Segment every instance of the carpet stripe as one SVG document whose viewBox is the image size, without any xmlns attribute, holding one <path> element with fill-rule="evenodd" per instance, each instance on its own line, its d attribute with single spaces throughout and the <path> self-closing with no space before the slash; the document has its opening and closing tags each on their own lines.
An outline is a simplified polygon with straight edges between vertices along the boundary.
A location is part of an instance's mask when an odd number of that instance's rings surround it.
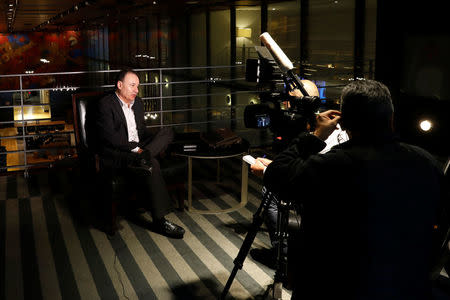
<svg viewBox="0 0 450 300">
<path fill-rule="evenodd" d="M 68 256 L 73 272 L 81 299 L 87 299 L 92 300 L 100 298 L 91 273 L 85 257 L 76 232 L 74 228 L 70 214 L 66 209 L 62 207 L 61 203 L 64 199 L 58 196 L 59 197 L 54 197 L 54 203 L 57 215 L 58 215 L 60 225 L 67 251 L 68 251 Z"/>
<path fill-rule="evenodd" d="M 201 279 L 190 266 L 187 261 L 189 257 L 179 254 L 180 247 L 175 248 L 175 246 L 165 237 L 161 235 L 153 233 L 149 231 L 148 233 L 151 237 L 161 252 L 163 252 L 169 263 L 182 280 L 182 284 L 176 285 L 171 285 L 175 297 L 184 298 L 204 299 L 213 297 L 213 295 Z"/>
<path fill-rule="evenodd" d="M 0 299 L 6 299 L 5 290 L 5 262 L 6 234 L 6 226 L 5 221 L 6 223 L 6 218 L 5 201 L 0 201 Z"/>
<path fill-rule="evenodd" d="M 182 281 L 177 272 L 173 268 L 170 264 L 164 253 L 157 247 L 153 239 L 153 236 L 157 236 L 158 234 L 151 232 L 144 227 L 137 225 L 132 222 L 128 222 L 129 225 L 137 239 L 142 246 L 142 249 L 145 251 L 157 270 L 165 280 L 169 289 L 174 286 L 182 284 Z M 147 214 L 141 217 L 149 216 Z"/>
<path fill-rule="evenodd" d="M 58 218 L 54 202 L 51 198 L 51 195 L 46 195 L 42 197 L 42 202 L 44 210 L 48 233 L 57 272 L 60 291 L 63 299 L 80 299 L 80 294 L 78 290 L 74 274 L 68 253 L 64 238 Z"/>
<path fill-rule="evenodd" d="M 8 177 L 6 176 L 0 176 L 0 201 L 3 201 L 7 199 L 7 187 Z"/>
<path fill-rule="evenodd" d="M 250 226 L 249 219 L 252 219 L 253 214 L 249 212 L 246 208 L 242 208 L 238 210 L 227 214 L 219 214 L 215 215 L 218 221 L 214 222 L 212 217 L 210 220 L 215 226 L 217 228 L 225 227 L 224 224 L 234 224 L 235 228 L 239 226 L 247 231 Z M 254 246 L 263 247 L 268 247 L 269 243 L 268 237 L 266 233 L 262 233 L 259 231 L 253 243 Z M 245 237 L 246 236 L 239 236 L 233 231 L 228 230 L 226 233 L 229 239 L 233 242 L 236 247 L 240 248 Z M 206 197 L 198 201 L 204 205 L 206 209 L 219 209 L 215 201 Z M 226 201 L 233 201 L 231 196 L 224 193 L 224 195 L 219 196 Z M 247 219 L 242 215 L 247 215 Z M 215 187 L 211 186 L 212 191 Z M 202 195 L 201 191 L 198 192 Z M 212 215 L 206 215 L 208 217 Z M 231 198 L 231 200 L 227 199 Z"/>
<path fill-rule="evenodd" d="M 5 217 L 6 222 L 5 245 L 5 274 L 8 276 L 5 276 L 5 299 L 16 299 L 18 300 L 23 299 L 23 283 L 21 253 L 20 236 L 18 199 L 10 199 L 5 201 L 5 210 L 8 212 Z M 11 195 L 16 193 L 7 193 Z"/>
<path fill-rule="evenodd" d="M 229 277 L 229 272 L 228 270 L 231 265 L 224 266 L 222 262 L 228 259 L 231 260 L 229 256 L 204 233 L 204 231 L 191 219 L 198 216 L 192 216 L 189 212 L 173 218 L 179 219 L 176 223 L 182 222 L 186 230 L 185 239 L 187 243 L 193 250 L 196 255 L 200 258 L 216 277 L 222 285 L 222 289 Z M 230 292 L 234 297 L 243 298 L 251 297 L 250 293 L 238 282 L 232 285 Z"/>
<path fill-rule="evenodd" d="M 104 264 L 109 277 L 116 292 L 120 299 L 124 299 L 122 298 L 133 300 L 138 298 L 133 286 L 129 280 L 127 274 L 123 268 L 122 264 L 120 262 L 117 258 L 116 254 L 107 237 L 104 233 L 99 231 L 95 229 L 90 229 L 89 231 L 91 235 L 103 263 Z"/>
<path fill-rule="evenodd" d="M 229 225 L 240 225 L 235 219 L 230 216 L 232 214 L 219 214 L 215 215 L 205 215 L 205 217 L 216 229 L 221 230 L 230 242 L 239 250 L 242 246 L 244 240 L 247 233 L 243 234 L 239 234 L 232 230 L 231 230 L 233 226 Z M 262 234 L 258 233 L 252 244 L 252 248 L 263 247 L 268 247 L 267 243 L 264 243 L 260 238 Z M 217 209 L 216 205 L 210 201 L 201 200 L 207 209 Z M 266 276 L 272 277 L 274 272 L 265 266 L 261 266 L 263 271 L 268 275 Z"/>
<path fill-rule="evenodd" d="M 109 239 L 114 250 L 123 268 L 126 273 L 128 279 L 132 285 L 139 299 L 156 299 L 156 296 L 139 266 L 135 260 L 126 242 L 122 237 L 123 235 L 121 229 L 120 234 L 116 233 L 114 236 Z"/>
<path fill-rule="evenodd" d="M 69 174 L 45 171 L 35 177 L 25 179 L 15 176 L 11 179 L 0 180 L 0 188 L 5 187 L 0 193 L 0 201 L 11 198 L 19 203 L 16 208 L 17 222 L 15 235 L 11 233 L 10 209 L 5 206 L 8 201 L 0 202 L 0 245 L 0 257 L 6 257 L 12 253 L 11 249 L 19 250 L 22 256 L 18 257 L 21 281 L 15 285 L 26 286 L 19 298 L 71 299 L 215 299 L 221 293 L 234 265 L 233 260 L 241 247 L 244 235 L 232 231 L 239 226 L 244 227 L 252 222 L 253 212 L 259 207 L 261 194 L 259 182 L 249 175 L 249 201 L 246 207 L 228 214 L 204 215 L 177 212 L 169 214 L 166 218 L 183 226 L 187 230 L 184 240 L 169 239 L 132 223 L 122 221 L 123 228 L 111 240 L 103 233 L 95 229 L 91 229 L 74 219 L 67 206 L 69 192 L 76 188 Z M 222 184 L 208 183 L 212 180 L 201 180 L 194 187 L 195 206 L 202 209 L 228 208 L 240 200 L 240 177 L 241 159 L 224 160 L 223 166 L 228 169 L 222 172 Z M 234 280 L 229 295 L 241 299 L 253 298 L 256 294 L 263 292 L 266 284 L 271 283 L 273 271 L 248 259 Z M 216 175 L 215 162 L 204 166 L 203 161 L 195 171 L 199 175 Z M 2 292 L 8 283 L 6 277 L 0 284 L 0 298 L 7 298 L 16 289 L 13 285 Z M 5 259 L 0 264 L 0 270 L 3 277 L 14 266 Z M 253 244 L 264 245 L 268 240 L 267 233 L 259 233 Z M 16 246 L 8 244 L 7 239 L 16 236 Z M 15 200 L 19 196 L 24 199 Z"/>
<path fill-rule="evenodd" d="M 188 240 L 191 235 L 190 231 L 185 226 L 175 214 L 170 214 L 165 217 L 169 220 L 185 227 L 186 233 L 183 240 L 168 239 L 169 244 L 170 242 L 179 254 L 200 279 L 203 284 L 209 289 L 213 295 L 218 295 L 220 294 L 219 288 L 221 284 L 212 271 L 209 269 L 203 256 L 201 258 L 199 255 L 198 249 L 194 249 L 190 246 L 193 242 L 189 241 Z M 198 242 L 194 242 L 195 246 Z"/>
<path fill-rule="evenodd" d="M 146 280 L 155 296 L 159 299 L 165 299 L 170 298 L 170 288 L 165 280 L 145 250 L 140 242 L 138 241 L 136 236 L 127 222 L 122 222 L 123 227 L 120 231 L 120 235 L 124 241 L 127 246 L 137 265 L 141 271 Z"/>
<path fill-rule="evenodd" d="M 249 254 L 244 261 L 243 268 L 242 270 L 238 270 L 238 274 L 244 271 L 250 276 L 257 281 L 260 286 L 265 288 L 269 285 L 273 283 L 274 275 L 274 271 L 266 266 L 254 261 Z M 243 243 L 243 239 L 239 239 L 240 242 L 235 253 L 235 259 Z M 261 294 L 262 290 L 255 290 L 251 289 L 250 291 L 252 295 Z M 203 216 L 207 219 L 209 219 L 221 216 L 226 216 L 226 214 L 213 216 L 209 215 Z M 256 238 L 252 245 L 254 249 L 255 247 L 262 247 L 255 243 L 257 240 Z M 227 224 L 227 220 L 222 220 L 218 223 Z M 290 293 L 286 290 L 283 290 L 283 294 L 286 293 L 289 297 Z M 218 209 L 214 205 L 210 205 L 210 209 Z M 231 241 L 232 237 L 232 233 L 228 235 L 228 239 Z M 247 285 L 253 287 L 252 282 Z M 282 299 L 290 299 L 283 296 Z M 246 283 L 243 283 L 244 286 L 247 286 Z M 240 274 L 235 278 L 239 278 Z M 231 274 L 232 269 L 230 269 Z M 234 268 L 234 265 L 231 267 Z"/>
<path fill-rule="evenodd" d="M 39 177 L 41 176 L 37 175 L 33 174 L 34 175 L 31 175 L 27 178 L 26 183 L 28 189 L 29 195 L 29 197 L 35 197 L 40 195 L 39 182 Z"/>
<path fill-rule="evenodd" d="M 47 299 L 57 300 L 61 299 L 61 293 L 59 287 L 58 277 L 54 260 L 53 261 L 52 249 L 50 244 L 46 221 L 43 208 L 41 197 L 32 197 L 30 200 L 30 206 L 32 218 L 35 241 L 35 246 L 37 261 L 41 283 L 42 298 Z"/>
<path fill-rule="evenodd" d="M 17 176 L 17 197 L 18 199 L 29 198 L 30 196 L 29 192 L 28 191 L 28 185 L 25 178 L 22 176 Z"/>
<path fill-rule="evenodd" d="M 36 255 L 31 213 L 30 200 L 27 198 L 23 199 L 19 199 L 20 238 L 21 239 L 22 269 L 23 276 L 24 294 L 24 299 L 42 299 L 41 287 L 38 267 Z"/>
<path fill-rule="evenodd" d="M 235 202 L 234 198 L 232 196 L 221 191 L 214 185 L 206 186 L 198 183 L 195 187 L 205 196 L 205 200 L 214 202 L 214 204 L 222 208 L 231 205 Z M 249 211 L 246 207 L 237 210 L 228 214 L 235 220 L 237 224 L 250 226 L 251 221 L 253 217 L 253 213 Z M 268 247 L 270 243 L 267 237 L 260 234 L 262 233 L 258 233 L 258 239 L 256 242 L 256 244 L 262 247 Z M 219 200 L 216 195 L 222 195 Z"/>
<path fill-rule="evenodd" d="M 212 224 L 203 216 L 199 215 L 194 218 L 193 219 L 216 244 L 220 250 L 225 252 L 228 256 L 227 260 L 221 262 L 228 265 L 230 273 L 234 265 L 233 261 L 240 250 Z M 251 261 L 243 265 L 244 267 L 236 278 L 239 280 L 244 287 L 251 287 L 249 291 L 252 295 L 261 292 L 264 285 L 269 284 L 271 277 L 263 273 L 256 264 Z"/>
<path fill-rule="evenodd" d="M 7 182 L 6 195 L 6 199 L 17 199 L 17 176 L 20 176 L 18 175 L 14 175 L 12 176 L 7 176 Z"/>
<path fill-rule="evenodd" d="M 74 221 L 75 229 L 80 241 L 80 245 L 82 249 L 92 275 L 96 287 L 100 297 L 102 299 L 114 300 L 119 298 L 117 293 L 114 287 L 110 277 L 107 271 L 104 263 L 89 231 L 87 227 L 78 225 Z"/>
</svg>

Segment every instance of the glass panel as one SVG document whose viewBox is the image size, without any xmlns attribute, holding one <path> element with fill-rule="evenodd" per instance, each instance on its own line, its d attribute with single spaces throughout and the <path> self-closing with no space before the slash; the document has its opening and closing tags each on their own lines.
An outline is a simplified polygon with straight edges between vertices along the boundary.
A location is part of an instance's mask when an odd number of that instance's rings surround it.
<svg viewBox="0 0 450 300">
<path fill-rule="evenodd" d="M 230 10 L 219 10 L 217 11 L 211 11 L 210 16 L 211 21 L 210 24 L 210 38 L 211 60 L 211 65 L 230 65 Z"/>
<path fill-rule="evenodd" d="M 7 92 L 9 93 L 0 93 L 0 107 L 5 106 L 9 106 L 13 105 L 13 93 L 11 92 Z M 1 114 L 0 116 L 0 121 L 5 121 Z"/>
<path fill-rule="evenodd" d="M 33 165 L 45 163 L 50 163 L 59 161 L 68 158 L 72 157 L 76 154 L 75 148 L 50 148 L 48 149 L 43 149 L 26 153 L 27 157 L 27 165 Z"/>
<path fill-rule="evenodd" d="M 205 13 L 199 13 L 197 14 L 192 14 L 190 18 L 190 29 L 191 27 L 190 36 L 190 44 L 191 48 L 190 55 L 191 55 L 190 60 L 190 66 L 206 66 L 206 17 Z M 193 70 L 192 73 L 196 75 L 196 71 Z"/>
<path fill-rule="evenodd" d="M 161 33 L 159 36 L 160 40 L 161 54 L 160 52 L 161 58 L 161 67 L 165 67 L 169 65 L 170 65 L 170 41 L 169 36 L 170 20 L 166 17 L 162 17 L 160 20 L 160 29 Z"/>
<path fill-rule="evenodd" d="M 260 45 L 259 35 L 261 30 L 260 21 L 261 10 L 260 6 L 253 6 L 249 7 L 240 7 L 236 9 L 236 64 L 245 64 L 246 58 L 257 58 L 257 55 L 254 49 L 254 45 Z"/>
<path fill-rule="evenodd" d="M 148 43 L 148 54 L 147 52 L 148 57 L 147 60 L 149 60 L 150 64 L 156 66 L 157 66 L 157 64 L 159 59 L 158 55 L 158 35 L 159 37 L 157 21 L 158 23 L 158 19 L 152 16 L 147 19 L 147 20 L 149 28 L 148 33 L 147 39 Z"/>
<path fill-rule="evenodd" d="M 54 148 L 61 148 L 74 146 L 73 135 L 68 133 L 53 134 L 49 132 L 47 134 L 43 134 L 27 136 L 25 139 L 27 150 L 45 149 Z"/>
<path fill-rule="evenodd" d="M 277 3 L 268 5 L 268 25 L 267 23 L 268 32 L 280 47 L 286 55 L 295 65 L 299 63 L 300 57 L 300 1 L 286 1 L 288 2 Z"/>
<path fill-rule="evenodd" d="M 129 61 L 131 66 L 135 66 L 137 63 L 137 59 L 136 57 L 138 49 L 137 36 L 137 22 L 136 21 L 132 22 L 128 25 L 128 33 L 129 51 L 127 54 L 129 56 L 128 61 Z"/>
<path fill-rule="evenodd" d="M 19 151 L 23 151 L 23 147 L 24 143 L 22 138 L 7 138 L 0 140 L 0 152 L 4 152 L 0 156 L 0 167 L 8 166 L 18 166 L 24 164 L 24 152 L 16 152 Z M 7 169 L 10 171 L 14 171 L 19 169 L 14 168 L 12 169 Z M 13 153 L 4 153 L 7 151 Z"/>
<path fill-rule="evenodd" d="M 364 73 L 366 74 L 366 78 L 374 79 L 375 69 L 375 63 L 376 41 L 376 31 L 377 7 L 377 0 L 366 0 L 366 13 L 365 34 L 364 57 Z"/>
<path fill-rule="evenodd" d="M 152 112 L 147 112 L 144 117 L 146 126 L 151 126 L 160 125 L 161 123 L 161 114 L 159 111 L 158 113 Z"/>
<path fill-rule="evenodd" d="M 354 42 L 355 26 L 354 22 L 355 4 L 354 0 L 339 0 L 341 1 L 321 2 L 310 2 L 309 30 L 308 51 L 308 64 L 305 68 L 305 76 L 314 80 L 319 80 L 326 89 L 322 91 L 328 99 L 338 99 L 340 92 L 336 87 L 341 87 L 347 83 L 349 78 L 353 78 L 354 53 Z"/>
<path fill-rule="evenodd" d="M 3 134 L 6 134 L 4 128 L 9 128 L 14 126 L 12 125 L 14 124 L 10 123 L 14 121 L 14 107 L 0 107 L 0 136 L 3 136 Z M 9 132 L 8 135 L 10 135 Z"/>
<path fill-rule="evenodd" d="M 16 76 L 18 77 L 2 77 L 0 80 L 0 91 L 11 90 L 16 90 L 20 89 L 20 77 Z"/>
<path fill-rule="evenodd" d="M 165 124 L 173 124 L 173 125 L 177 124 L 181 124 L 189 122 L 189 119 L 190 115 L 188 111 L 181 111 L 179 112 L 174 112 L 164 113 L 164 116 Z M 170 120 L 170 122 L 167 121 Z"/>
</svg>

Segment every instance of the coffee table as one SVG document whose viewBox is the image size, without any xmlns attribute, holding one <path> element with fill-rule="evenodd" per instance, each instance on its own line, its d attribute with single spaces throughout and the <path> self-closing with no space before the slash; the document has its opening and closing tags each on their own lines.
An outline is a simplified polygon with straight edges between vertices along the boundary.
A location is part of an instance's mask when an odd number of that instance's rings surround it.
<svg viewBox="0 0 450 300">
<path fill-rule="evenodd" d="M 234 211 L 243 207 L 247 204 L 248 196 L 248 164 L 242 160 L 241 175 L 241 197 L 240 202 L 236 205 L 232 207 L 226 209 L 212 210 L 200 210 L 193 208 L 192 203 L 192 177 L 193 165 L 192 163 L 193 159 L 213 159 L 217 160 L 218 164 L 217 173 L 218 179 L 220 176 L 220 160 L 225 159 L 237 157 L 241 158 L 248 153 L 245 148 L 246 147 L 240 147 L 227 151 L 210 151 L 199 153 L 194 152 L 176 153 L 176 155 L 188 158 L 188 203 L 187 210 L 190 212 L 202 214 L 213 214 L 226 213 Z"/>
</svg>

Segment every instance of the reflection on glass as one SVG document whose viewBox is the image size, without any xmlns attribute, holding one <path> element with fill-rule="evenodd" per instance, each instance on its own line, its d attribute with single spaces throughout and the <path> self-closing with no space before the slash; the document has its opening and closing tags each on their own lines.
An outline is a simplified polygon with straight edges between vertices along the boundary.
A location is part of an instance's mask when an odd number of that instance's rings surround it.
<svg viewBox="0 0 450 300">
<path fill-rule="evenodd" d="M 296 65 L 298 65 L 300 58 L 300 36 L 299 32 L 300 26 L 300 3 L 297 1 L 285 1 L 287 2 L 269 4 L 267 13 L 268 15 L 268 32 L 277 43 L 290 60 Z"/>
<path fill-rule="evenodd" d="M 22 107 L 14 107 L 14 120 L 16 121 L 27 120 L 50 119 L 51 117 L 50 106 L 48 105 L 39 105 L 37 106 L 23 106 L 23 114 L 22 111 Z"/>
<path fill-rule="evenodd" d="M 261 30 L 261 17 L 261 6 L 250 6 L 248 7 L 240 7 L 236 8 L 236 64 L 245 64 L 247 58 L 257 58 L 257 54 L 254 47 L 256 45 L 260 45 L 259 34 Z"/>
<path fill-rule="evenodd" d="M 211 65 L 230 65 L 230 11 L 228 8 L 227 10 L 219 10 L 210 12 L 210 19 L 212 20 L 210 23 L 210 37 Z M 227 71 L 228 69 L 224 70 Z"/>
</svg>

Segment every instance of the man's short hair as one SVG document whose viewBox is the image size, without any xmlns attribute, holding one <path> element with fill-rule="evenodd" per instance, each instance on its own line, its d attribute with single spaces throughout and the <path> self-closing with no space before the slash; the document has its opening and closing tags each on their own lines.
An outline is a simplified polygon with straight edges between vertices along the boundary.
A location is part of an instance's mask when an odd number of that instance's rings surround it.
<svg viewBox="0 0 450 300">
<path fill-rule="evenodd" d="M 131 69 L 123 69 L 116 75 L 115 80 L 115 85 L 117 89 L 118 87 L 117 85 L 118 81 L 123 81 L 125 76 L 129 73 L 131 73 L 137 76 L 138 76 L 137 72 Z"/>
<path fill-rule="evenodd" d="M 358 80 L 351 83 L 344 87 L 341 94 L 341 111 L 342 115 L 341 124 L 345 129 L 369 132 L 371 134 L 391 132 L 391 120 L 394 109 L 390 92 L 388 88 L 382 83 L 372 80 Z"/>
</svg>

